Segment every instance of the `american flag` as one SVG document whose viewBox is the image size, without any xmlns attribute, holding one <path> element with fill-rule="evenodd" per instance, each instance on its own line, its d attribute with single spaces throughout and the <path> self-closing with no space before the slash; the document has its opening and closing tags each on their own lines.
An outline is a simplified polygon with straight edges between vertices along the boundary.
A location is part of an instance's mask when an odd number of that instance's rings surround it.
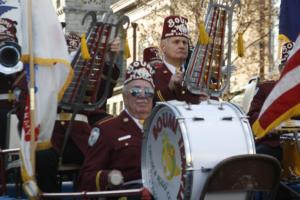
<svg viewBox="0 0 300 200">
<path fill-rule="evenodd" d="M 281 0 L 280 10 L 279 23 L 279 38 L 287 42 L 293 42 L 297 39 L 298 35 L 300 32 L 299 13 L 300 7 L 300 1 L 298 0 Z"/>
<path fill-rule="evenodd" d="M 259 138 L 264 136 L 284 121 L 294 116 L 300 115 L 300 51 L 300 37 L 298 36 L 293 49 L 290 54 L 288 59 L 281 73 L 280 79 L 279 79 L 271 92 L 265 101 L 261 110 L 258 118 L 252 126 L 254 134 Z"/>
</svg>

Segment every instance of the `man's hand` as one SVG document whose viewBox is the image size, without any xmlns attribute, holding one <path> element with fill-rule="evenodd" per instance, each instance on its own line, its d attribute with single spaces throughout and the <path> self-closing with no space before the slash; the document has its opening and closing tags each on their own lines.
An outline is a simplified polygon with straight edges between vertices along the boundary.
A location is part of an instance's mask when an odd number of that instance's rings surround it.
<svg viewBox="0 0 300 200">
<path fill-rule="evenodd" d="M 120 50 L 120 39 L 121 38 L 117 37 L 115 39 L 110 42 L 110 46 L 109 51 L 106 55 L 105 57 L 105 61 L 108 63 L 110 63 L 113 58 L 113 54 L 118 54 Z"/>
<path fill-rule="evenodd" d="M 110 43 L 110 51 L 117 54 L 118 52 L 119 54 L 120 48 L 120 39 L 121 38 L 117 37 Z"/>
<path fill-rule="evenodd" d="M 108 183 L 113 186 L 118 186 L 122 184 L 123 182 L 124 177 L 123 176 L 121 172 L 121 171 L 114 169 L 115 170 L 111 170 L 108 175 Z"/>
<path fill-rule="evenodd" d="M 170 90 L 174 91 L 176 87 L 176 86 L 180 86 L 182 83 L 184 76 L 184 72 L 178 71 L 176 71 L 176 73 L 172 75 L 168 86 Z"/>
</svg>

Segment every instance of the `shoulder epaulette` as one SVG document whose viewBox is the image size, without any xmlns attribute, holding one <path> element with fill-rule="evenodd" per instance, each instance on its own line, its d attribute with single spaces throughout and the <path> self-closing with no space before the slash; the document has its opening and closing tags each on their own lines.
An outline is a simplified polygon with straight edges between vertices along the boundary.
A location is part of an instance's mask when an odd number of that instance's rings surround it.
<svg viewBox="0 0 300 200">
<path fill-rule="evenodd" d="M 117 117 L 107 116 L 105 117 L 104 118 L 97 121 L 95 125 L 102 125 L 112 120 L 113 119 L 115 119 Z"/>
</svg>

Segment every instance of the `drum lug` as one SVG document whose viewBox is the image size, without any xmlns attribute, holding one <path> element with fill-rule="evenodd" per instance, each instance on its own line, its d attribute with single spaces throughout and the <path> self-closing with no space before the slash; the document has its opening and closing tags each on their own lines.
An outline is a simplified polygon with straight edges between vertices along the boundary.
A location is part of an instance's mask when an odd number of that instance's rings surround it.
<svg viewBox="0 0 300 200">
<path fill-rule="evenodd" d="M 202 117 L 198 117 L 196 116 L 191 119 L 194 121 L 204 121 L 204 118 Z"/>
<path fill-rule="evenodd" d="M 222 120 L 227 121 L 232 121 L 233 119 L 233 117 L 222 117 Z"/>
<path fill-rule="evenodd" d="M 185 107 L 186 110 L 192 110 L 190 103 L 187 103 Z"/>
<path fill-rule="evenodd" d="M 205 173 L 207 173 L 211 171 L 212 169 L 213 168 L 209 168 L 201 167 L 201 171 Z"/>
<path fill-rule="evenodd" d="M 219 110 L 224 110 L 223 106 L 223 102 L 220 102 L 219 106 L 218 107 Z"/>
<path fill-rule="evenodd" d="M 243 116 L 239 118 L 241 119 L 241 121 L 245 122 L 249 122 L 249 117 L 247 116 Z"/>
<path fill-rule="evenodd" d="M 244 115 L 240 117 L 240 119 L 244 119 L 249 120 L 249 116 L 245 115 Z"/>
</svg>

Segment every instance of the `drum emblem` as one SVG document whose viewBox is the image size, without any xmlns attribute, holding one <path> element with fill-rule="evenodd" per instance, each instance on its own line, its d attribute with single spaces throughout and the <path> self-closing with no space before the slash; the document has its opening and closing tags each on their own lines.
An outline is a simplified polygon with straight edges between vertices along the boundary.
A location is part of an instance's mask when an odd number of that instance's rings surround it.
<svg viewBox="0 0 300 200">
<path fill-rule="evenodd" d="M 174 146 L 170 142 L 167 134 L 165 132 L 163 135 L 162 143 L 163 148 L 162 149 L 162 155 L 163 173 L 167 180 L 172 180 L 174 176 L 176 176 L 180 175 L 180 169 L 176 163 L 176 154 Z"/>
</svg>

